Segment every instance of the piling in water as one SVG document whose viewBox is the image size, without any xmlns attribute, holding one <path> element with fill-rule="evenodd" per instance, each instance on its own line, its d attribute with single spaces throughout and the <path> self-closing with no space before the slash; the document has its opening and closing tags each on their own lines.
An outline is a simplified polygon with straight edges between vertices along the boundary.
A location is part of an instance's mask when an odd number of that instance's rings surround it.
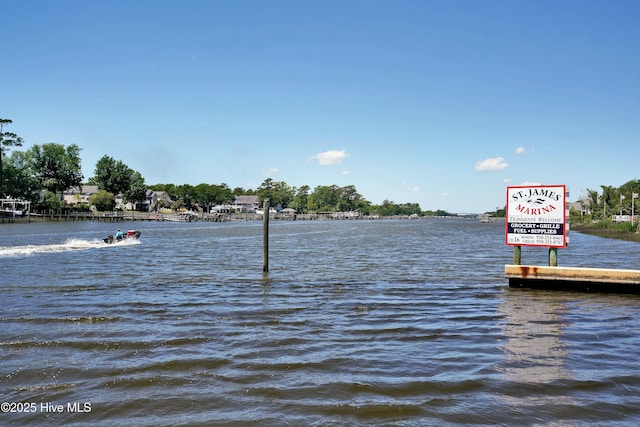
<svg viewBox="0 0 640 427">
<path fill-rule="evenodd" d="M 263 273 L 267 273 L 269 270 L 268 250 L 269 242 L 268 244 L 269 232 L 269 199 L 265 199 L 263 203 Z"/>
</svg>

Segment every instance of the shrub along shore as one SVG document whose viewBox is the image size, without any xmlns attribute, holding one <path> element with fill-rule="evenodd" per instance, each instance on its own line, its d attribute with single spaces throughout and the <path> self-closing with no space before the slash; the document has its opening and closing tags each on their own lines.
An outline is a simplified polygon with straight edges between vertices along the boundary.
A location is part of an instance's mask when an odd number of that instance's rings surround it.
<svg viewBox="0 0 640 427">
<path fill-rule="evenodd" d="M 626 227 L 620 226 L 616 223 L 607 222 L 605 223 L 599 222 L 601 223 L 577 224 L 571 223 L 570 230 L 583 233 L 607 238 L 611 238 L 628 241 L 640 242 L 640 226 L 631 228 L 628 222 Z"/>
</svg>

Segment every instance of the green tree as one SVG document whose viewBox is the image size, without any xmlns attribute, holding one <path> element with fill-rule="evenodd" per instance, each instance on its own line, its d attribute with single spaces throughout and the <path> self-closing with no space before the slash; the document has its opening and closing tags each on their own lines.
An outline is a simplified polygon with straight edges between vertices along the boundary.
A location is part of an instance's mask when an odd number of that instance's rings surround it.
<svg viewBox="0 0 640 427">
<path fill-rule="evenodd" d="M 415 214 L 420 216 L 422 212 L 419 204 L 417 203 L 405 203 L 403 204 L 398 205 L 398 214 L 407 216 Z"/>
<path fill-rule="evenodd" d="M 506 204 L 503 208 L 497 207 L 496 208 L 495 212 L 486 212 L 492 216 L 499 218 L 506 218 Z"/>
<path fill-rule="evenodd" d="M 89 204 L 94 206 L 100 211 L 111 211 L 115 208 L 116 202 L 114 194 L 105 190 L 99 190 L 95 193 L 89 197 Z"/>
<path fill-rule="evenodd" d="M 115 195 L 122 194 L 124 203 L 131 203 L 137 206 L 144 204 L 146 197 L 147 187 L 141 174 L 128 166 L 121 161 L 115 159 L 105 154 L 96 164 L 94 175 L 90 181 L 95 184 L 99 188 Z"/>
<path fill-rule="evenodd" d="M 308 185 L 304 185 L 297 189 L 289 207 L 294 208 L 297 212 L 304 213 L 308 212 L 308 201 L 310 188 Z"/>
<path fill-rule="evenodd" d="M 171 205 L 171 209 L 174 211 L 176 211 L 185 207 L 186 206 L 183 199 L 177 199 L 179 200 L 175 200 Z"/>
<path fill-rule="evenodd" d="M 41 187 L 40 188 L 31 170 L 27 154 L 20 151 L 14 151 L 6 158 L 5 165 L 5 175 L 6 179 L 5 190 L 8 195 L 14 198 L 21 198 L 35 203 L 39 200 Z"/>
<path fill-rule="evenodd" d="M 631 180 L 622 185 L 619 189 L 620 193 L 626 194 L 630 197 L 632 193 L 640 193 L 640 179 L 634 179 L 636 180 Z"/>
<path fill-rule="evenodd" d="M 236 187 L 232 190 L 232 194 L 235 196 L 248 195 L 247 191 L 253 191 L 251 190 L 245 190 L 244 188 L 240 187 Z"/>
<path fill-rule="evenodd" d="M 357 191 L 355 185 L 347 185 L 349 186 L 342 187 L 337 190 L 337 203 L 336 207 L 337 211 L 362 211 L 366 204 L 364 198 Z"/>
<path fill-rule="evenodd" d="M 455 215 L 450 213 L 450 212 L 443 210 L 438 209 L 436 212 L 436 216 L 455 216 Z"/>
<path fill-rule="evenodd" d="M 592 218 L 601 217 L 601 209 L 599 205 L 599 195 L 597 190 L 591 190 L 587 189 L 587 203 L 591 212 Z"/>
<path fill-rule="evenodd" d="M 258 188 L 256 192 L 259 197 L 260 203 L 262 206 L 262 203 L 265 199 L 269 199 L 272 207 L 274 203 L 273 179 L 267 177 L 263 182 Z"/>
<path fill-rule="evenodd" d="M 136 171 L 130 169 L 130 175 L 128 188 L 122 192 L 123 196 L 123 201 L 126 203 L 131 203 L 135 205 L 143 205 L 146 199 L 147 187 L 145 183 L 144 179 L 140 173 Z"/>
<path fill-rule="evenodd" d="M 3 168 L 3 155 L 5 151 L 14 146 L 22 146 L 23 140 L 14 133 L 8 132 L 4 132 L 4 126 L 11 124 L 13 120 L 5 119 L 0 119 L 0 197 L 5 197 L 5 182 Z"/>
<path fill-rule="evenodd" d="M 385 199 L 380 206 L 376 206 L 375 213 L 382 216 L 393 216 L 399 213 L 397 205 L 392 201 Z"/>
<path fill-rule="evenodd" d="M 310 211 L 336 211 L 338 207 L 338 203 L 340 194 L 340 188 L 334 184 L 330 186 L 316 186 L 313 191 L 309 196 L 308 201 L 308 207 Z"/>
<path fill-rule="evenodd" d="M 173 209 L 176 210 L 183 208 L 192 209 L 196 202 L 195 195 L 194 186 L 187 184 L 183 184 L 175 188 L 175 198 L 177 199 L 174 203 Z"/>
<path fill-rule="evenodd" d="M 607 218 L 614 213 L 614 209 L 616 205 L 614 205 L 615 201 L 615 196 L 616 190 L 614 187 L 610 186 L 601 185 L 602 191 L 603 213 L 602 220 Z"/>
<path fill-rule="evenodd" d="M 96 164 L 92 180 L 99 188 L 115 195 L 124 193 L 130 190 L 131 183 L 135 172 L 121 161 L 117 161 L 110 156 L 104 155 Z"/>
<path fill-rule="evenodd" d="M 46 190 L 44 194 L 44 198 L 43 207 L 52 211 L 56 212 L 60 211 L 62 206 L 62 202 L 60 198 L 56 193 Z"/>
<path fill-rule="evenodd" d="M 155 191 L 159 191 L 164 192 L 168 194 L 172 197 L 177 197 L 177 192 L 176 188 L 178 188 L 173 184 L 154 184 L 147 187 Z"/>
<path fill-rule="evenodd" d="M 194 197 L 197 204 L 203 208 L 209 208 L 216 205 L 229 203 L 233 201 L 235 198 L 228 186 L 224 182 L 220 185 L 212 185 L 201 183 L 194 187 Z"/>
<path fill-rule="evenodd" d="M 256 191 L 261 203 L 268 198 L 270 201 L 270 206 L 277 207 L 277 206 L 284 207 L 288 206 L 293 197 L 295 190 L 284 182 L 282 181 L 274 181 L 270 178 L 267 178 Z"/>
<path fill-rule="evenodd" d="M 62 192 L 70 188 L 81 186 L 83 178 L 81 171 L 80 160 L 79 154 L 81 149 L 77 145 L 73 144 L 65 148 L 63 145 L 51 143 L 41 145 L 35 145 L 27 152 L 32 170 L 40 186 L 53 193 L 62 195 Z"/>
<path fill-rule="evenodd" d="M 640 199 L 636 199 L 632 204 L 632 197 L 634 193 L 640 194 L 640 179 L 635 180 L 631 180 L 619 187 L 619 194 L 625 197 L 621 202 L 621 206 L 624 212 L 628 214 L 632 214 L 632 207 L 633 205 L 635 215 L 638 212 Z"/>
</svg>

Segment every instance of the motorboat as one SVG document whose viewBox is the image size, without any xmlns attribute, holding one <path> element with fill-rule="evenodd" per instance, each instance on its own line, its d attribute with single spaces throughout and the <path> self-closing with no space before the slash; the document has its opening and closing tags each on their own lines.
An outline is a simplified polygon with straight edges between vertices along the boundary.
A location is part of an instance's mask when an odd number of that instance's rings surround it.
<svg viewBox="0 0 640 427">
<path fill-rule="evenodd" d="M 137 230 L 130 229 L 125 233 L 120 232 L 115 235 L 110 235 L 103 239 L 104 242 L 108 244 L 118 243 L 125 240 L 130 239 L 137 239 L 141 236 L 141 232 Z"/>
</svg>

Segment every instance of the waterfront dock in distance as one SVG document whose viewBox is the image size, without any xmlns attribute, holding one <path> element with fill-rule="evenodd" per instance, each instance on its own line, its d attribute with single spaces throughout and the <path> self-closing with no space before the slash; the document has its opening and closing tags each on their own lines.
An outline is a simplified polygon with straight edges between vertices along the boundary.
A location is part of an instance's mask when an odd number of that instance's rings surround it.
<svg viewBox="0 0 640 427">
<path fill-rule="evenodd" d="M 567 267 L 522 265 L 505 265 L 505 278 L 508 278 L 510 287 L 586 291 L 640 294 L 640 270 L 610 269 L 600 268 Z"/>
</svg>

